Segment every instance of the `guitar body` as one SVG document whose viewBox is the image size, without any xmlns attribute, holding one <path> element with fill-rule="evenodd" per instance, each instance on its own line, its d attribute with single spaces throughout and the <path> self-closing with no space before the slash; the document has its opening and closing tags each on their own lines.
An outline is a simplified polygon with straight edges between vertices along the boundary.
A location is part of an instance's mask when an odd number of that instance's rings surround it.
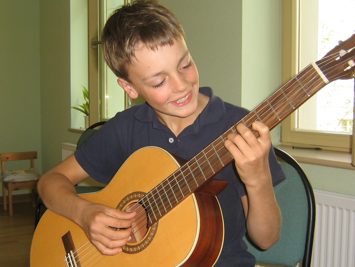
<svg viewBox="0 0 355 267">
<path fill-rule="evenodd" d="M 132 248 L 132 252 L 122 252 L 114 256 L 104 256 L 91 244 L 83 230 L 73 222 L 48 210 L 42 217 L 37 227 L 33 238 L 31 250 L 31 266 L 67 266 L 65 259 L 66 251 L 62 238 L 66 233 L 70 232 L 73 245 L 77 251 L 76 255 L 79 260 L 77 264 L 68 266 L 175 266 L 213 266 L 217 260 L 222 248 L 224 237 L 224 229 L 223 218 L 217 198 L 208 189 L 193 193 L 175 207 L 155 224 L 151 228 L 156 228 L 153 235 L 151 229 L 141 241 L 129 244 Z M 132 196 L 136 192 L 148 192 L 172 173 L 178 169 L 179 165 L 171 155 L 162 149 L 152 147 L 148 147 L 135 152 L 120 169 L 107 187 L 97 193 L 80 195 L 81 197 L 90 201 L 116 208 L 126 196 Z"/>
<path fill-rule="evenodd" d="M 353 79 L 355 75 L 355 34 L 330 51 L 325 57 L 311 64 L 267 99 L 181 167 L 170 154 L 161 149 L 151 147 L 142 149 L 134 153 L 120 169 L 107 187 L 98 193 L 82 195 L 87 200 L 123 210 L 133 207 L 142 212 L 134 235 L 134 242 L 126 244 L 123 248 L 124 252 L 120 253 L 115 256 L 103 256 L 90 242 L 81 228 L 69 220 L 50 211 L 46 212 L 39 223 L 33 238 L 31 253 L 31 266 L 125 266 L 189 266 L 193 267 L 200 266 L 206 267 L 214 265 L 220 255 L 224 239 L 224 227 L 223 218 L 216 195 L 224 189 L 228 182 L 211 179 L 234 159 L 223 144 L 229 134 L 237 132 L 236 126 L 241 122 L 251 130 L 254 121 L 259 120 L 272 129 L 327 84 L 338 79 Z M 67 265 L 64 260 L 67 254 L 71 263 Z"/>
</svg>

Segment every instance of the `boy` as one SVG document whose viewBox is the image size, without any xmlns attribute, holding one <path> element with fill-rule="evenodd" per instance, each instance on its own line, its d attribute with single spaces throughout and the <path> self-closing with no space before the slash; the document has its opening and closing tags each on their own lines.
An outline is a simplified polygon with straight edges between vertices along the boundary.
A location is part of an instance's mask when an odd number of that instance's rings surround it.
<svg viewBox="0 0 355 267">
<path fill-rule="evenodd" d="M 187 160 L 194 156 L 249 112 L 224 102 L 213 94 L 211 88 L 199 88 L 199 78 L 197 69 L 186 45 L 184 32 L 181 25 L 172 13 L 164 7 L 152 1 L 137 1 L 115 11 L 107 22 L 102 34 L 102 43 L 106 61 L 118 78 L 118 82 L 132 100 L 140 95 L 146 100 L 145 104 L 133 107 L 118 114 L 110 120 L 85 144 L 72 156 L 44 175 L 40 180 L 38 188 L 44 202 L 49 209 L 70 219 L 82 227 L 91 241 L 103 254 L 114 255 L 122 251 L 122 247 L 130 240 L 132 220 L 136 214 L 121 211 L 102 205 L 89 202 L 77 196 L 73 185 L 90 176 L 103 183 L 108 183 L 127 158 L 134 152 L 142 147 L 153 146 L 161 147 L 174 155 Z M 243 124 L 237 125 L 238 134 L 230 134 L 225 142 L 225 146 L 236 160 L 220 172 L 215 178 L 229 181 L 228 185 L 218 196 L 223 213 L 225 228 L 224 246 L 216 266 L 255 266 L 255 260 L 247 251 L 242 238 L 247 230 L 250 237 L 260 248 L 265 249 L 270 247 L 278 240 L 281 226 L 281 215 L 273 191 L 273 186 L 284 179 L 284 175 L 271 148 L 269 129 L 262 122 L 254 122 L 253 127 L 259 134 L 258 138 Z M 120 229 L 115 232 L 107 226 Z"/>
</svg>

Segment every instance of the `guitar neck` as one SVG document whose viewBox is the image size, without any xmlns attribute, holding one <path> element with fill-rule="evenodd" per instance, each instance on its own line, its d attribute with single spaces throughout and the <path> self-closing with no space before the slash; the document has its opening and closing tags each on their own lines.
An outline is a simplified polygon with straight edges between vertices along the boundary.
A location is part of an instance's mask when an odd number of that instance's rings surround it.
<svg viewBox="0 0 355 267">
<path fill-rule="evenodd" d="M 327 84 L 316 65 L 310 65 L 300 73 L 244 117 L 194 157 L 161 183 L 148 193 L 139 201 L 143 206 L 147 207 L 148 212 L 149 222 L 152 225 L 187 197 L 197 190 L 207 181 L 213 177 L 225 167 L 233 161 L 233 157 L 225 147 L 224 143 L 229 133 L 236 132 L 236 126 L 241 122 L 251 129 L 252 123 L 259 120 L 272 129 Z"/>
</svg>

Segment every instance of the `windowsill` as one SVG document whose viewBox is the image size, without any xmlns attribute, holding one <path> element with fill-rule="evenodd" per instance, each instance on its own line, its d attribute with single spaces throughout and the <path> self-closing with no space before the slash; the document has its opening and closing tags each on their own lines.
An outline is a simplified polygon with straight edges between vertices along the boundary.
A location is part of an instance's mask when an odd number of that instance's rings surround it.
<svg viewBox="0 0 355 267">
<path fill-rule="evenodd" d="M 69 128 L 68 130 L 69 132 L 73 132 L 82 134 L 85 130 L 86 129 L 79 129 L 73 128 Z"/>
<path fill-rule="evenodd" d="M 304 163 L 324 166 L 331 167 L 355 170 L 355 167 L 350 163 L 352 162 L 351 158 L 351 154 L 343 152 L 339 152 L 323 150 L 306 149 L 292 148 L 290 146 L 280 145 L 274 145 L 278 148 L 283 150 L 289 154 L 293 157 L 300 163 Z"/>
</svg>

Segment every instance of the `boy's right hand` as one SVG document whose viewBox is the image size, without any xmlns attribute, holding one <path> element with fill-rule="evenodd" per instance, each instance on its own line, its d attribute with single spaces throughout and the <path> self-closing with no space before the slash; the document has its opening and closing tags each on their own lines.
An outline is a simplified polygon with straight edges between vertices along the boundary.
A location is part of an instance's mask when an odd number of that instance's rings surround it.
<svg viewBox="0 0 355 267">
<path fill-rule="evenodd" d="M 80 225 L 84 230 L 87 236 L 100 252 L 105 255 L 114 255 L 122 251 L 122 247 L 131 239 L 133 218 L 134 218 L 137 212 L 129 213 L 99 204 L 93 203 L 89 203 L 82 211 Z"/>
</svg>

